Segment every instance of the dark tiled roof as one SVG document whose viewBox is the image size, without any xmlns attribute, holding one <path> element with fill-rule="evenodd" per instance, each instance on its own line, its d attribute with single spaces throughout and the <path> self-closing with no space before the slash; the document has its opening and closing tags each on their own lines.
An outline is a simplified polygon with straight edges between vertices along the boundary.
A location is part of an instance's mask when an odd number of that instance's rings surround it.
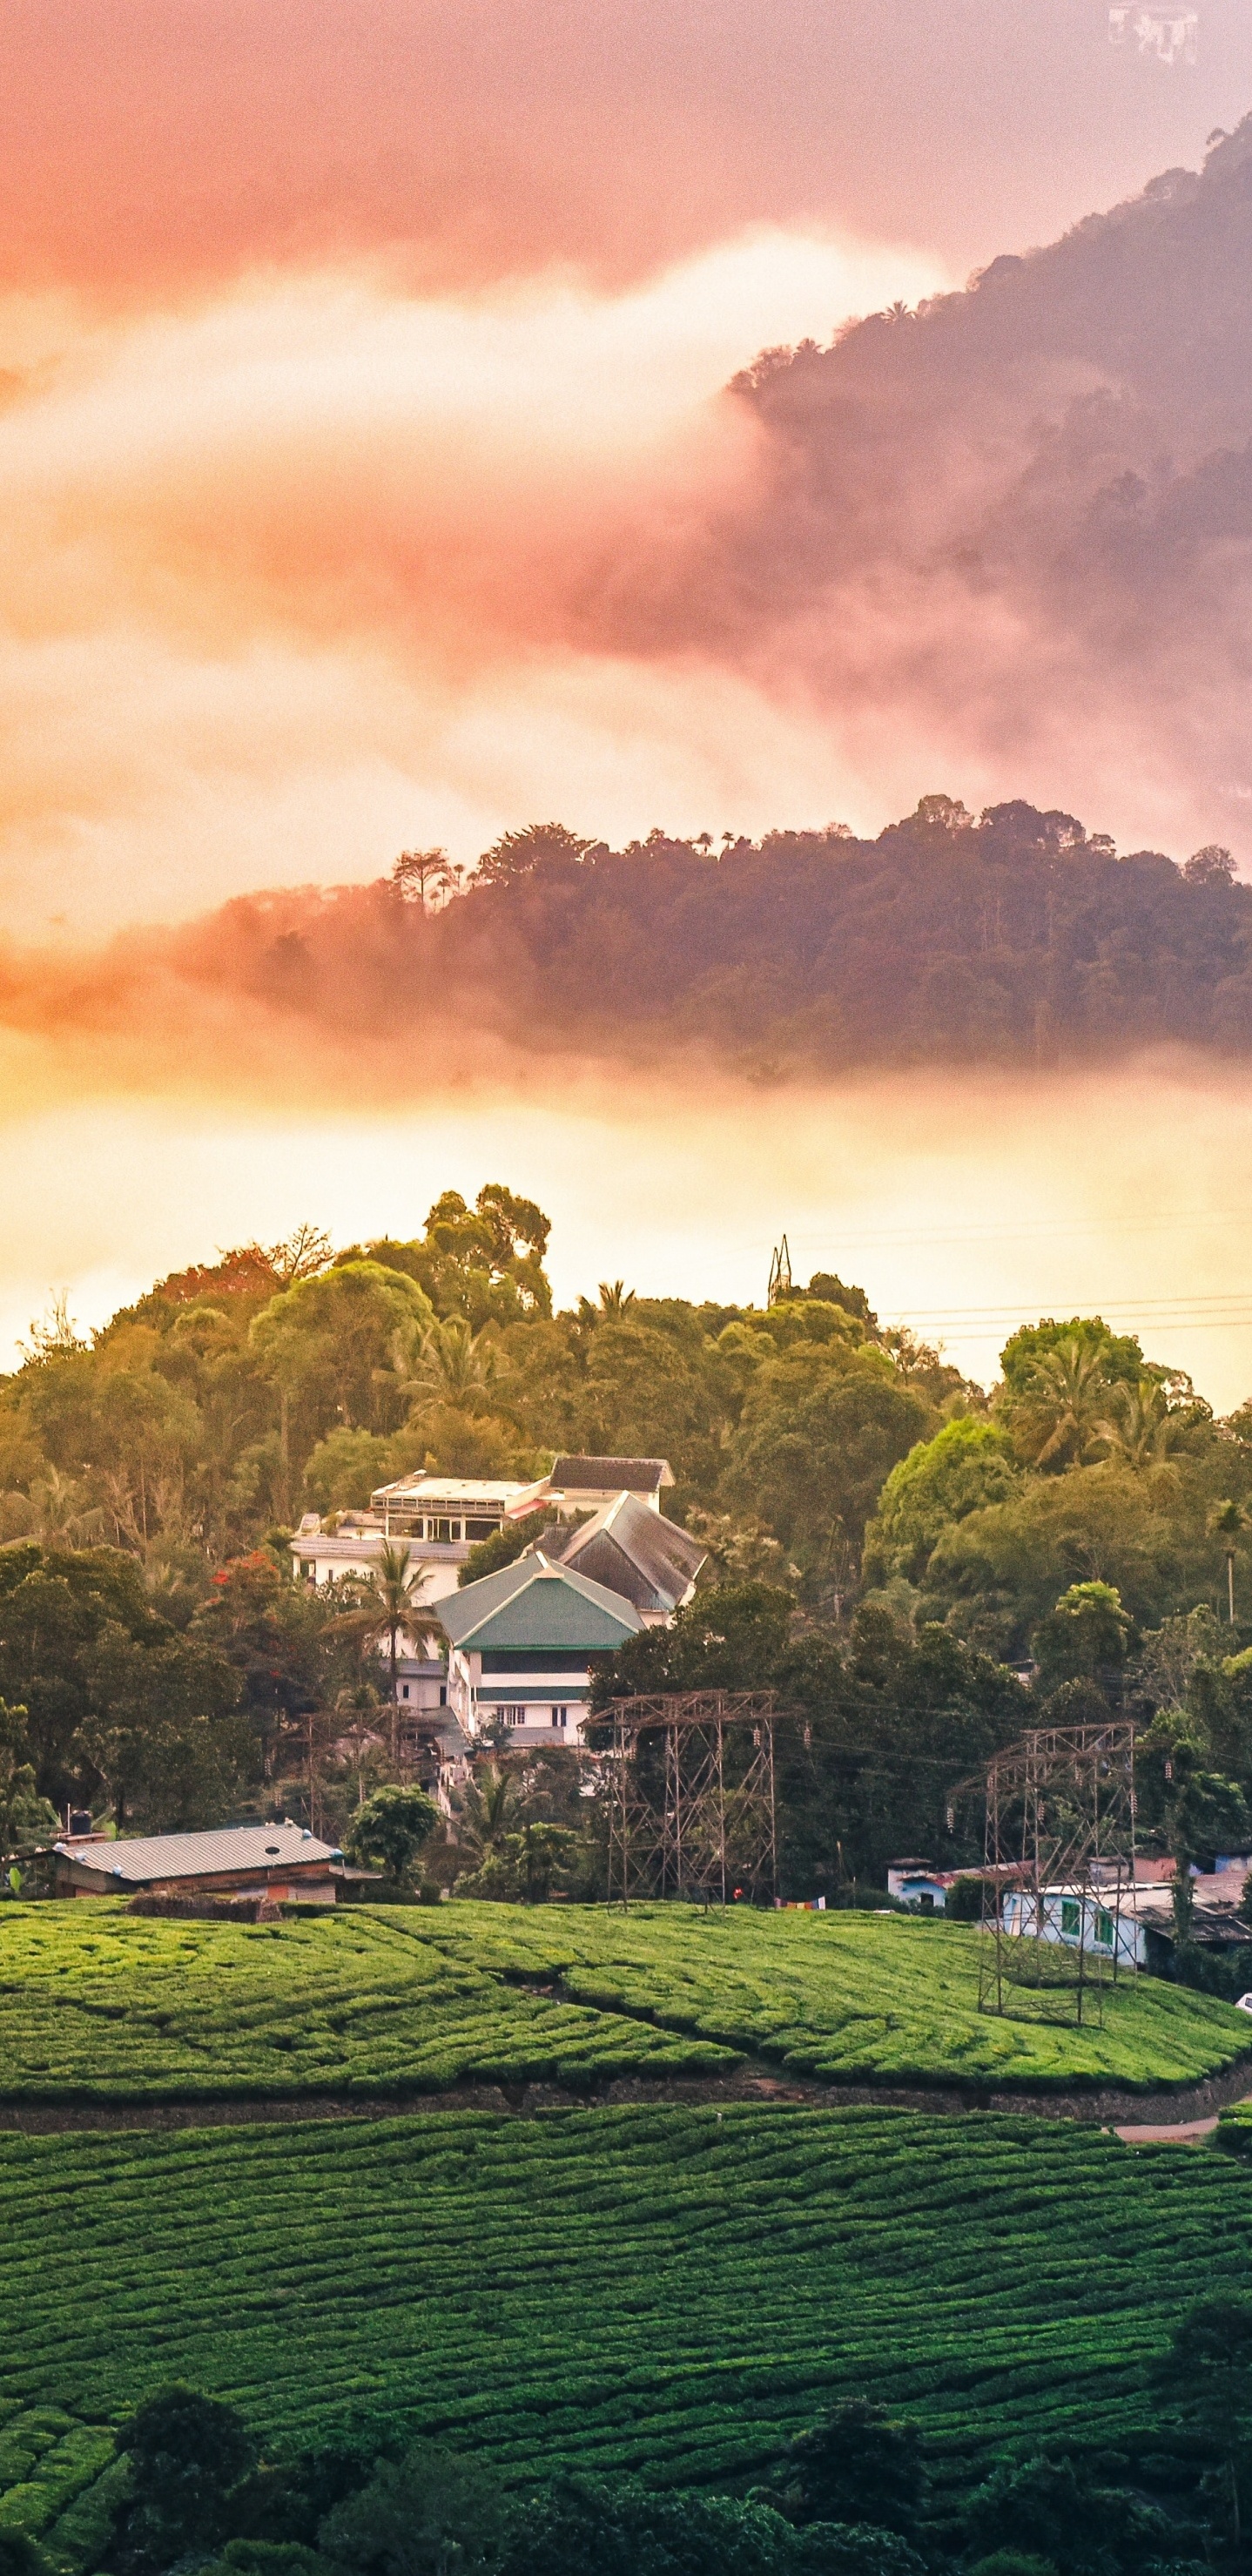
<svg viewBox="0 0 1252 2576">
<path fill-rule="evenodd" d="M 658 1458 L 575 1456 L 565 1456 L 556 1460 L 551 1471 L 551 1485 L 556 1492 L 584 1489 L 652 1493 L 675 1482 L 668 1460 Z"/>
<path fill-rule="evenodd" d="M 670 1613 L 683 1600 L 707 1553 L 689 1534 L 626 1491 L 574 1531 L 556 1551 L 562 1563 L 625 1595 L 642 1611 Z"/>
</svg>

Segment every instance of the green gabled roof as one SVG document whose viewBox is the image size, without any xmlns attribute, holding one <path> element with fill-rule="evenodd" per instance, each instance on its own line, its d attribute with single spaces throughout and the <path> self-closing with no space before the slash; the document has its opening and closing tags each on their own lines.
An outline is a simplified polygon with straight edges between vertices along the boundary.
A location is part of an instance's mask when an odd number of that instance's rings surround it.
<svg viewBox="0 0 1252 2576">
<path fill-rule="evenodd" d="M 450 1641 L 471 1652 L 516 1648 L 579 1648 L 589 1651 L 613 1651 L 643 1625 L 631 1601 L 569 1568 L 550 1565 L 543 1555 L 527 1556 L 430 1606 L 436 1608 Z"/>
</svg>

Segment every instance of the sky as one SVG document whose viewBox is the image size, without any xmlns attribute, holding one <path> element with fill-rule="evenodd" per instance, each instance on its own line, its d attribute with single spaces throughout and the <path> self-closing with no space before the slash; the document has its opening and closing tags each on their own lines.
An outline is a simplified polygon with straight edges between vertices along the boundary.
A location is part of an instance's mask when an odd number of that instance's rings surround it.
<svg viewBox="0 0 1252 2576">
<path fill-rule="evenodd" d="M 473 1066 L 421 1063 L 391 1099 L 341 1066 L 283 1067 L 271 1110 L 228 1062 L 242 1035 L 223 1030 L 221 1084 L 157 1058 L 120 1065 L 73 1043 L 73 981 L 85 948 L 122 929 L 190 918 L 253 887 L 377 876 L 401 847 L 438 842 L 470 860 L 503 828 L 552 815 L 599 837 L 844 821 L 871 832 L 930 790 L 1074 805 L 1091 827 L 1184 849 L 1211 829 L 1238 845 L 1240 808 L 1208 808 L 1185 761 L 1073 729 L 995 728 L 898 690 L 875 643 L 859 700 L 794 634 L 731 651 L 702 605 L 706 538 L 754 520 L 770 467 L 758 420 L 724 388 L 764 347 L 830 337 L 849 317 L 932 296 L 1202 157 L 1252 106 L 1252 15 L 1241 0 L 1170 9 L 1083 0 L 471 0 L 13 0 L 0 27 L 0 943 L 39 950 L 62 998 L 55 1036 L 10 1036 L 0 1119 L 0 1345 L 64 1284 L 89 1322 L 161 1270 L 307 1212 L 340 1234 L 419 1222 L 438 1187 L 498 1176 L 556 1203 L 558 1274 L 747 1295 L 778 1231 L 865 1271 L 884 1305 L 949 1315 L 1069 1292 L 1223 1294 L 1246 1146 L 1243 1101 L 1205 1081 L 1190 1155 L 1191 1092 L 1154 1068 L 1136 1077 L 1135 1154 L 1168 1207 L 1167 1243 L 1147 1251 L 1054 1141 L 1055 1102 L 1008 1111 L 970 1088 L 749 1109 L 713 1094 L 685 1133 L 659 1090 L 597 1091 L 596 1117 L 463 1084 Z M 1206 1327 L 1195 1349 L 1232 1404 L 1252 1385 L 1241 1326 Z M 1035 1211 L 987 1262 L 988 1229 L 1021 1187 Z M 1127 1094 L 1114 1083 L 1094 1120 L 1124 1128 Z M 678 1212 L 657 1225 L 649 1176 L 660 1171 Z M 963 1248 L 950 1238 L 954 1175 L 967 1218 Z"/>
</svg>

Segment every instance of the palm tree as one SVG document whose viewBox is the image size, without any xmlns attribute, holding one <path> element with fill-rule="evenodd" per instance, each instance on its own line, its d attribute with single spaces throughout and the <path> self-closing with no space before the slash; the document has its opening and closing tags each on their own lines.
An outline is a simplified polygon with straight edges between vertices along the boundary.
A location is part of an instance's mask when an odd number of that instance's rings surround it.
<svg viewBox="0 0 1252 2576">
<path fill-rule="evenodd" d="M 1110 1418 L 1095 1424 L 1095 1432 L 1108 1443 L 1111 1453 L 1136 1470 L 1165 1461 L 1179 1428 L 1164 1387 L 1156 1380 L 1144 1378 L 1133 1388 L 1123 1383 L 1114 1386 L 1109 1400 Z"/>
<path fill-rule="evenodd" d="M 502 1841 L 510 1828 L 518 1796 L 517 1780 L 493 1763 L 488 1763 L 465 1785 L 458 1820 L 458 1841 L 470 1858 L 479 1866 Z"/>
<path fill-rule="evenodd" d="M 30 1499 L 35 1509 L 37 1534 L 46 1545 L 71 1547 L 86 1544 L 104 1535 L 105 1515 L 101 1507 L 85 1503 L 83 1487 L 64 1476 L 52 1465 L 44 1477 L 32 1484 Z"/>
<path fill-rule="evenodd" d="M 636 1301 L 636 1291 L 625 1291 L 623 1281 L 619 1278 L 615 1282 L 599 1282 L 600 1315 L 605 1321 L 620 1321 Z"/>
<path fill-rule="evenodd" d="M 1221 1535 L 1227 1570 L 1229 1622 L 1234 1624 L 1233 1570 L 1237 1540 L 1252 1524 L 1252 1516 L 1244 1505 L 1237 1500 L 1228 1498 L 1217 1501 L 1210 1510 L 1207 1525 L 1210 1533 Z"/>
<path fill-rule="evenodd" d="M 1042 1355 L 1035 1366 L 1015 1430 L 1030 1465 L 1042 1467 L 1056 1463 L 1081 1464 L 1102 1436 L 1100 1413 L 1110 1394 L 1104 1371 L 1105 1347 L 1071 1336 Z"/>
<path fill-rule="evenodd" d="M 342 1616 L 335 1625 L 358 1635 L 363 1646 L 384 1637 L 388 1640 L 390 1679 L 390 1746 L 393 1763 L 396 1757 L 398 1718 L 397 1682 L 398 1640 L 403 1631 L 412 1629 L 425 1569 L 413 1559 L 409 1546 L 385 1542 L 365 1581 L 370 1597 Z"/>
<path fill-rule="evenodd" d="M 487 1408 L 498 1371 L 499 1355 L 489 1327 L 484 1327 L 475 1335 L 466 1319 L 455 1315 L 428 1328 L 421 1341 L 411 1376 L 404 1375 L 404 1352 L 399 1348 L 392 1354 L 401 1380 L 401 1392 L 416 1419 L 443 1404 L 469 1414 Z"/>
</svg>

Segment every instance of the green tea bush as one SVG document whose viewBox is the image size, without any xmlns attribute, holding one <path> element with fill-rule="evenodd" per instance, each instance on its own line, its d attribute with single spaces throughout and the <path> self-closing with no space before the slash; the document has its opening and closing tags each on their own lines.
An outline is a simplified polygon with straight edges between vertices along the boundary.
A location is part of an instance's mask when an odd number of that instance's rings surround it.
<svg viewBox="0 0 1252 2576">
<path fill-rule="evenodd" d="M 1197 2291 L 1242 2290 L 1252 2258 L 1252 2179 L 1233 2159 L 1164 2145 L 1131 2150 L 1093 2126 L 988 2114 L 952 2121 L 901 2111 L 734 2104 L 564 2109 L 529 2120 L 433 2110 L 420 2118 L 0 2137 L 0 2244 L 4 2245 L 5 2335 L 0 2344 L 0 2418 L 12 2480 L 29 2487 L 74 2429 L 108 2456 L 107 2428 L 155 2389 L 183 2379 L 239 2408 L 268 2457 L 340 2443 L 366 2417 L 484 2460 L 513 2489 L 559 2473 L 640 2478 L 656 2489 L 777 2484 L 791 2439 L 852 2398 L 922 2426 L 936 2516 L 1028 2446 L 1054 2458 L 1160 2443 L 1155 2370 Z M 58 2566 L 90 2563 L 84 2496 L 57 2514 L 49 2493 L 45 2518 L 22 2519 Z"/>
<path fill-rule="evenodd" d="M 1252 2021 L 1224 2003 L 1146 1977 L 1123 1979 L 1081 2030 L 1065 2019 L 1068 1999 L 1045 1988 L 1015 1993 L 1005 2018 L 978 2013 L 978 1931 L 906 1919 L 644 1906 L 624 1916 L 589 1906 L 553 1908 L 462 1902 L 432 1908 L 356 1907 L 259 1925 L 137 1918 L 105 1899 L 0 1909 L 0 2101 L 126 2101 L 427 2094 L 466 2082 L 552 2081 L 586 2093 L 624 2076 L 716 2075 L 746 2060 L 827 2083 L 965 2084 L 975 2091 L 1184 2086 L 1252 2052 Z"/>
<path fill-rule="evenodd" d="M 11 1908 L 0 1913 L 0 2101 L 156 2101 L 222 2097 L 430 2093 L 467 2081 L 563 2080 L 562 2067 L 594 2082 L 625 2073 L 717 2072 L 735 2063 L 731 2049 L 572 2000 L 530 1995 L 473 1961 L 472 1945 L 456 1956 L 419 1935 L 435 1911 L 353 1907 L 259 1926 L 132 1917 L 119 1904 L 103 1901 Z"/>
</svg>

